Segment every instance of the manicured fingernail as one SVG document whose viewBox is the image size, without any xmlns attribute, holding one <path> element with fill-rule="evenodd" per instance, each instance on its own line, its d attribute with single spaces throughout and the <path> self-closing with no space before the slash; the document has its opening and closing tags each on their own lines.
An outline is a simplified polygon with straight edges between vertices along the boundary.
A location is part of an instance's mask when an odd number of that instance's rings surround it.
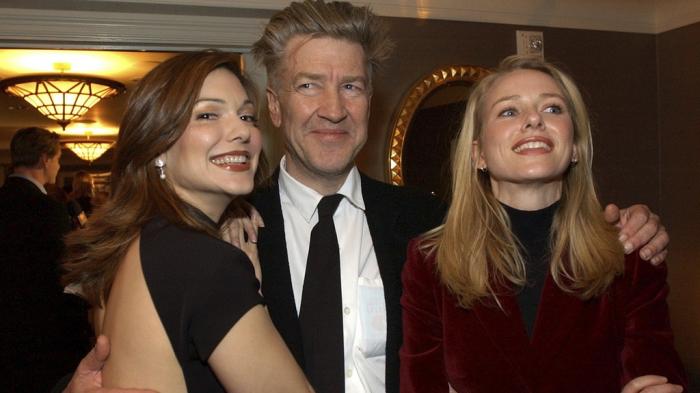
<svg viewBox="0 0 700 393">
<path fill-rule="evenodd" d="M 623 243 L 628 239 L 627 235 L 623 234 L 620 234 L 619 238 L 618 238 L 621 243 Z"/>
<path fill-rule="evenodd" d="M 641 251 L 640 250 L 640 255 L 642 259 L 647 260 L 649 260 L 651 256 L 651 252 L 645 249 Z"/>
</svg>

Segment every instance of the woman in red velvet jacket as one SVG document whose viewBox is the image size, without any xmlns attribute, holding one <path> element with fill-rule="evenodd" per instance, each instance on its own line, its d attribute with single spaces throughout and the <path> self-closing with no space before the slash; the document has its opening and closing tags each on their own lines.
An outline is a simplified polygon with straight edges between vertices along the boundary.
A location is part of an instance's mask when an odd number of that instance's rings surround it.
<svg viewBox="0 0 700 393">
<path fill-rule="evenodd" d="M 666 299 L 667 291 L 665 266 L 656 267 L 641 260 L 636 252 L 625 256 L 613 227 L 605 222 L 592 181 L 592 140 L 587 112 L 580 94 L 571 78 L 545 61 L 513 55 L 502 62 L 500 68 L 476 85 L 468 104 L 453 163 L 453 199 L 444 224 L 411 244 L 403 276 L 403 316 L 404 342 L 401 351 L 401 392 L 410 392 L 576 392 L 680 392 L 687 381 L 680 361 L 674 349 Z"/>
</svg>

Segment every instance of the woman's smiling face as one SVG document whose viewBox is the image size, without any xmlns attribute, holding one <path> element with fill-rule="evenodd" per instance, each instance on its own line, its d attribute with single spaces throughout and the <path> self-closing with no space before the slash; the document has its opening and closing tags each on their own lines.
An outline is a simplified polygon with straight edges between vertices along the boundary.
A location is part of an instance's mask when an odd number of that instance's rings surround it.
<svg viewBox="0 0 700 393">
<path fill-rule="evenodd" d="M 475 146 L 475 153 L 478 160 L 477 164 L 479 168 L 487 167 L 494 193 L 499 200 L 508 199 L 507 194 L 538 186 L 547 187 L 549 191 L 557 190 L 560 195 L 563 176 L 575 156 L 573 124 L 564 94 L 553 78 L 546 74 L 535 70 L 516 70 L 497 79 L 486 95 L 481 109 L 482 119 L 482 134 Z"/>
<path fill-rule="evenodd" d="M 187 127 L 180 138 L 164 155 L 166 177 L 181 198 L 204 212 L 216 221 L 219 217 L 213 217 L 210 213 L 224 208 L 234 196 L 247 194 L 252 191 L 261 147 L 261 136 L 256 124 L 255 109 L 246 91 L 236 76 L 224 67 L 211 72 L 204 81 L 195 104 Z"/>
</svg>

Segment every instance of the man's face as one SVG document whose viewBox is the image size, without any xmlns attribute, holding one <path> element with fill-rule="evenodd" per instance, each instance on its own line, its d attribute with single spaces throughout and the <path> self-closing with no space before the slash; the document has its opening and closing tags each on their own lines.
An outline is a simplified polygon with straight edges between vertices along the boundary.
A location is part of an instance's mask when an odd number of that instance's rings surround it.
<svg viewBox="0 0 700 393">
<path fill-rule="evenodd" d="M 61 149 L 58 149 L 58 151 L 54 157 L 48 157 L 45 164 L 46 184 L 55 184 L 57 174 L 60 168 Z"/>
<path fill-rule="evenodd" d="M 359 44 L 344 40 L 326 37 L 295 36 L 287 43 L 276 83 L 268 91 L 268 100 L 270 115 L 274 125 L 282 129 L 285 139 L 287 154 L 287 170 L 295 179 L 320 192 L 329 188 L 338 189 L 353 166 L 355 157 L 366 141 L 371 91 L 365 65 L 365 52 Z"/>
</svg>

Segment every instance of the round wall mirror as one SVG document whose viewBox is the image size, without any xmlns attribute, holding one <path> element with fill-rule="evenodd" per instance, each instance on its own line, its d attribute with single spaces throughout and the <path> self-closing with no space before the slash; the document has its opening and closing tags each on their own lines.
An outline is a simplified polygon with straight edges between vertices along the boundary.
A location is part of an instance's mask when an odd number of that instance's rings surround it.
<svg viewBox="0 0 700 393">
<path fill-rule="evenodd" d="M 414 84 L 402 101 L 395 115 L 390 136 L 387 173 L 392 184 L 413 186 L 445 199 L 449 196 L 450 178 L 449 168 L 453 140 L 459 131 L 467 100 L 474 83 L 489 73 L 487 69 L 475 66 L 460 65 L 438 68 Z"/>
</svg>

